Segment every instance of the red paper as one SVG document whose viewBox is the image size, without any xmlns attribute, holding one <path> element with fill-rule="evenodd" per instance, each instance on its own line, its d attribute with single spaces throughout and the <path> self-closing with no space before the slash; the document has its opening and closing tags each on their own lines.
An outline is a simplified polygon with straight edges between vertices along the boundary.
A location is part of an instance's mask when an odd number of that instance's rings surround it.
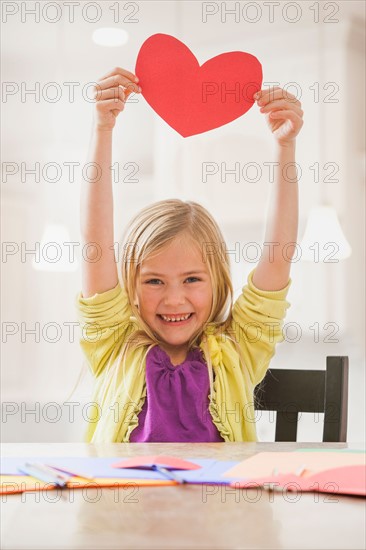
<svg viewBox="0 0 366 550">
<path fill-rule="evenodd" d="M 274 488 L 283 488 L 290 491 L 316 492 L 327 493 L 355 495 L 360 496 L 366 496 L 366 468 L 362 465 L 356 465 L 330 469 L 305 477 L 292 474 L 287 474 L 235 481 L 229 485 L 238 488 L 246 488 L 264 486 L 267 484 L 274 484 Z"/>
<path fill-rule="evenodd" d="M 196 58 L 186 45 L 172 36 L 164 34 L 155 34 L 144 42 L 138 54 L 135 71 L 142 89 L 142 95 L 157 114 L 183 137 L 195 135 L 220 127 L 244 115 L 254 104 L 253 95 L 262 88 L 262 67 L 257 58 L 248 53 L 237 51 L 224 53 L 210 59 L 200 66 Z"/>
<path fill-rule="evenodd" d="M 118 462 L 112 465 L 112 467 L 117 468 L 140 468 L 138 467 L 151 468 L 154 464 L 164 467 L 168 469 L 187 470 L 193 470 L 201 468 L 201 466 L 191 462 L 167 455 L 149 455 L 145 456 L 136 457 Z"/>
</svg>

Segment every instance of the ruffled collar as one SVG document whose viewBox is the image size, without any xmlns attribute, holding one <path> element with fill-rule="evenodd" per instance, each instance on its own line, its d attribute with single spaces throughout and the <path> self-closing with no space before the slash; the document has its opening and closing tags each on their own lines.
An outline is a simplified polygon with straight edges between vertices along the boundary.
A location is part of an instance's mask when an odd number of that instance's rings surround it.
<svg viewBox="0 0 366 550">
<path fill-rule="evenodd" d="M 222 362 L 222 354 L 221 349 L 219 345 L 215 336 L 213 335 L 206 335 L 210 356 L 213 367 L 218 367 Z M 204 352 L 204 341 L 201 341 L 199 348 L 200 347 Z"/>
<path fill-rule="evenodd" d="M 188 351 L 186 359 L 178 365 L 172 365 L 171 361 L 169 356 L 165 350 L 159 346 L 153 346 L 152 350 L 158 355 L 160 359 L 164 361 L 165 364 L 170 365 L 175 369 L 183 365 L 187 362 L 192 360 L 205 361 L 205 337 L 207 340 L 207 342 L 213 368 L 214 367 L 218 367 L 222 362 L 222 353 L 220 345 L 218 343 L 217 338 L 213 335 L 208 335 L 206 334 L 201 341 L 198 347 L 193 348 Z"/>
<path fill-rule="evenodd" d="M 157 345 L 153 347 L 150 351 L 155 355 L 167 366 L 173 369 L 176 369 L 184 365 L 188 362 L 194 361 L 194 360 L 202 362 L 204 355 L 199 347 L 193 348 L 188 351 L 186 358 L 183 362 L 177 365 L 173 365 L 170 358 L 168 354 L 164 349 Z"/>
</svg>

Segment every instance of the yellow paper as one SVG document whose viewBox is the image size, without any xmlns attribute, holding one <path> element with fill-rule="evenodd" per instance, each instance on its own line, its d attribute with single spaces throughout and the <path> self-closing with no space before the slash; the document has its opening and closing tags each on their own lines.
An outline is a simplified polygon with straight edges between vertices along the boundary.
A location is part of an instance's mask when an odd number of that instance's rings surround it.
<svg viewBox="0 0 366 550">
<path fill-rule="evenodd" d="M 92 480 L 88 480 L 84 478 L 74 476 L 67 484 L 68 486 L 76 488 L 81 487 L 88 487 L 90 488 L 94 486 L 104 487 L 123 486 L 151 486 L 174 485 L 178 484 L 174 481 L 166 480 L 140 479 L 126 478 L 95 478 Z"/>
<path fill-rule="evenodd" d="M 155 486 L 176 485 L 176 481 L 165 480 L 137 479 L 127 478 L 129 479 L 113 478 L 95 478 L 92 480 L 74 476 L 67 483 L 67 488 L 74 488 L 111 487 L 122 486 L 120 487 L 143 486 Z M 37 479 L 31 476 L 23 475 L 0 475 L 0 494 L 21 493 L 27 491 L 36 491 L 60 489 L 57 485 Z"/>
<path fill-rule="evenodd" d="M 57 487 L 53 484 L 37 479 L 31 476 L 23 475 L 0 475 L 0 494 L 19 493 L 27 491 L 52 490 Z"/>
</svg>

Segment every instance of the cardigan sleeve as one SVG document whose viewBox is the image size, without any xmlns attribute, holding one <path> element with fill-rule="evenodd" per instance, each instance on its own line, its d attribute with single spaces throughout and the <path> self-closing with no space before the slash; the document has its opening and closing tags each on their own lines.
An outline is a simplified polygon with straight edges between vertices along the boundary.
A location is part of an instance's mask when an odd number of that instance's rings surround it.
<svg viewBox="0 0 366 550">
<path fill-rule="evenodd" d="M 105 292 L 84 298 L 80 291 L 76 297 L 75 304 L 77 311 L 81 330 L 80 341 L 80 345 L 86 357 L 92 372 L 96 377 L 100 375 L 112 355 L 117 353 L 126 337 L 133 327 L 133 324 L 131 319 L 132 311 L 125 289 L 118 283 L 116 287 Z"/>
<path fill-rule="evenodd" d="M 290 278 L 285 288 L 275 291 L 267 291 L 256 288 L 252 280 L 254 270 L 252 270 L 247 279 L 247 284 L 242 288 L 242 292 L 233 305 L 231 330 L 232 330 L 245 358 L 245 366 L 248 370 L 253 386 L 257 385 L 265 376 L 270 361 L 275 352 L 276 344 L 284 340 L 282 330 L 287 309 L 290 305 L 286 298 L 292 282 Z"/>
</svg>

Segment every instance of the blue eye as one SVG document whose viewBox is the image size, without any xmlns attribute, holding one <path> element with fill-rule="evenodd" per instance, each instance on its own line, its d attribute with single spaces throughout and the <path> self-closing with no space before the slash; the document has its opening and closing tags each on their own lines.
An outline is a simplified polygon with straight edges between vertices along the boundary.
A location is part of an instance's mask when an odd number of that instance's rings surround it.
<svg viewBox="0 0 366 550">
<path fill-rule="evenodd" d="M 157 281 L 162 282 L 158 279 L 152 279 L 147 281 L 146 280 L 146 284 L 149 284 L 155 282 L 153 281 Z M 196 277 L 189 277 L 185 280 L 192 280 L 192 279 L 196 281 L 197 281 L 201 280 Z"/>
</svg>

